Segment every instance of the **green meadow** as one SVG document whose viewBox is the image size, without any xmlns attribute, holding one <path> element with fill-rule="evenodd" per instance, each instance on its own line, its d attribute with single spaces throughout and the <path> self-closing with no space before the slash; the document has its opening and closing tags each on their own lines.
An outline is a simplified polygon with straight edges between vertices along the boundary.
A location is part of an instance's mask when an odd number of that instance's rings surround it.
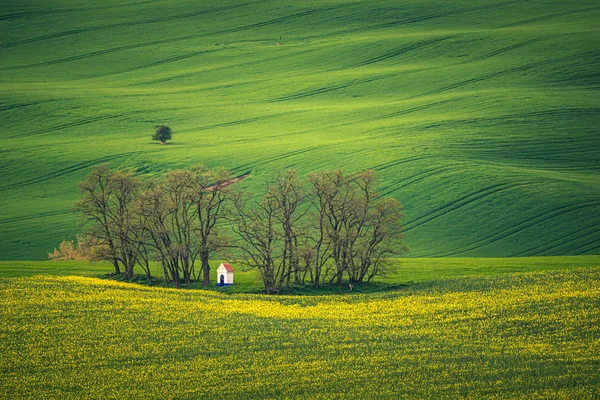
<svg viewBox="0 0 600 400">
<path fill-rule="evenodd" d="M 42 259 L 64 239 L 72 239 L 81 228 L 70 209 L 78 196 L 76 186 L 94 165 L 103 163 L 149 175 L 202 163 L 212 168 L 222 165 L 238 174 L 251 173 L 242 185 L 257 193 L 277 170 L 296 167 L 302 175 L 317 170 L 340 168 L 350 171 L 373 169 L 379 173 L 382 194 L 395 197 L 404 205 L 406 233 L 411 257 L 513 257 L 599 254 L 600 248 L 600 106 L 598 65 L 600 60 L 600 8 L 596 1 L 419 0 L 415 1 L 284 0 L 264 1 L 163 1 L 3 0 L 0 5 L 0 119 L 4 128 L 0 153 L 0 259 Z M 154 125 L 165 123 L 175 130 L 174 140 L 163 147 L 150 139 Z"/>
<path fill-rule="evenodd" d="M 377 278 L 376 282 L 354 285 L 353 292 L 361 293 L 386 292 L 408 287 L 425 282 L 433 282 L 450 278 L 461 278 L 537 272 L 581 268 L 591 268 L 600 266 L 600 256 L 596 255 L 579 256 L 516 257 L 510 258 L 406 258 L 394 260 L 389 272 L 385 276 Z M 31 277 L 36 275 L 63 276 L 99 277 L 114 279 L 107 275 L 113 271 L 113 266 L 107 262 L 65 261 L 0 261 L 0 279 Z M 264 285 L 257 270 L 245 270 L 234 263 L 235 271 L 234 285 L 230 287 L 213 287 L 203 288 L 200 283 L 191 285 L 193 289 L 206 289 L 229 294 L 255 294 L 264 293 Z M 283 291 L 287 294 L 311 295 L 347 294 L 348 286 L 326 285 L 316 291 L 308 285 L 296 286 Z M 152 263 L 151 268 L 152 276 L 160 280 L 152 282 L 152 286 L 162 287 L 163 270 L 159 263 Z M 147 286 L 147 281 L 142 270 L 136 269 L 138 276 L 134 282 Z M 211 265 L 213 272 L 212 281 L 217 282 L 216 269 L 221 261 L 212 260 Z"/>
</svg>

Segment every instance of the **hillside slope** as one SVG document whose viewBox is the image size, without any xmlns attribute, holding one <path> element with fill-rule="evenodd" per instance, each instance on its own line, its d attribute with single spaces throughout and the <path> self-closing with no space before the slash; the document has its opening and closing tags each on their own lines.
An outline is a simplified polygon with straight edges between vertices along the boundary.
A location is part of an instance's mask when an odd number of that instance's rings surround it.
<svg viewBox="0 0 600 400">
<path fill-rule="evenodd" d="M 0 241 L 0 259 L 41 258 L 64 238 L 72 238 L 78 230 L 75 216 L 67 212 L 77 197 L 76 185 L 94 165 L 105 163 L 150 174 L 200 163 L 213 167 L 223 165 L 239 173 L 252 172 L 244 184 L 259 191 L 268 175 L 281 168 L 295 167 L 302 173 L 329 168 L 378 170 L 383 193 L 399 199 L 405 207 L 408 244 L 414 256 L 505 256 L 595 254 L 600 253 L 600 67 L 600 8 L 595 1 L 433 1 L 232 1 L 106 1 L 94 4 L 80 0 L 4 0 L 0 6 L 0 113 L 5 135 L 0 152 Z M 154 124 L 166 123 L 176 131 L 173 142 L 164 147 L 149 140 Z"/>
</svg>

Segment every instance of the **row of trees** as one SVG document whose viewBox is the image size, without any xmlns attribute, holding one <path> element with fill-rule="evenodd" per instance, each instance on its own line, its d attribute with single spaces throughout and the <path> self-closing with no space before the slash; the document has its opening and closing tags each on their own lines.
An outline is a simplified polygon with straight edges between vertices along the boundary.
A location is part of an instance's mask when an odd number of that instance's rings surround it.
<svg viewBox="0 0 600 400">
<path fill-rule="evenodd" d="M 344 276 L 351 282 L 368 281 L 386 272 L 389 259 L 406 251 L 400 220 L 403 216 L 399 202 L 393 199 L 377 197 L 376 180 L 372 170 L 348 176 L 341 171 L 327 171 L 310 174 L 304 182 L 293 169 L 280 174 L 267 185 L 261 197 L 233 186 L 231 174 L 225 170 L 211 171 L 201 166 L 168 172 L 160 178 L 151 178 L 143 181 L 128 170 L 113 171 L 105 165 L 94 168 L 79 186 L 82 196 L 76 207 L 86 221 L 86 235 L 91 258 L 111 261 L 116 273 L 129 278 L 134 277 L 134 267 L 139 266 L 151 280 L 150 261 L 157 260 L 162 266 L 166 284 L 170 282 L 178 288 L 196 281 L 208 286 L 211 281 L 209 260 L 218 255 L 222 257 L 237 256 L 241 265 L 259 270 L 267 293 L 277 292 L 284 286 L 310 283 L 315 287 L 328 283 L 342 283 Z"/>
</svg>

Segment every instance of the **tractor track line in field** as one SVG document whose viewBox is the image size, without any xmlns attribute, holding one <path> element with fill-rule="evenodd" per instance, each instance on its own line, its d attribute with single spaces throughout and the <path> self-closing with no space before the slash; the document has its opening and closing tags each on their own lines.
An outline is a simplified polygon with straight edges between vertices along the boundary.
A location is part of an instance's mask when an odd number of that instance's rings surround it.
<svg viewBox="0 0 600 400">
<path fill-rule="evenodd" d="M 600 108 L 596 107 L 586 107 L 584 108 L 564 108 L 538 111 L 510 114 L 494 117 L 477 117 L 465 119 L 454 119 L 432 124 L 424 125 L 421 127 L 424 129 L 436 128 L 442 126 L 448 126 L 468 124 L 473 124 L 489 122 L 503 122 L 509 120 L 525 119 L 537 117 L 544 119 L 548 117 L 563 117 L 573 115 L 576 119 L 583 115 L 600 116 Z"/>
<path fill-rule="evenodd" d="M 583 239 L 600 232 L 600 228 L 596 226 L 593 226 L 586 229 L 572 233 L 571 234 L 551 241 L 527 250 L 517 253 L 512 256 L 517 257 L 526 257 L 540 255 L 546 251 L 555 250 L 566 246 L 573 242 L 579 242 Z"/>
<path fill-rule="evenodd" d="M 123 117 L 126 114 L 122 114 L 112 115 L 109 114 L 96 117 L 92 117 L 68 123 L 47 128 L 29 132 L 25 133 L 8 136 L 8 138 L 19 138 L 32 136 L 41 134 L 48 133 L 62 129 L 70 128 L 93 123 L 106 120 Z"/>
<path fill-rule="evenodd" d="M 205 50 L 203 51 L 193 52 L 191 53 L 175 56 L 161 60 L 142 65 L 113 73 L 102 75 L 103 77 L 113 75 L 124 73 L 133 72 L 145 69 L 163 65 L 192 58 L 201 55 L 215 53 L 221 50 Z"/>
<path fill-rule="evenodd" d="M 477 77 L 465 80 L 417 95 L 407 98 L 411 99 L 440 93 L 487 80 L 490 79 L 500 77 L 508 74 L 530 70 L 542 66 L 549 65 L 564 61 L 571 61 L 586 55 L 599 54 L 600 52 L 594 50 L 564 57 L 561 57 L 523 65 L 487 74 L 481 75 Z"/>
<path fill-rule="evenodd" d="M 241 125 L 270 119 L 278 117 L 283 115 L 290 114 L 287 112 L 285 113 L 280 113 L 262 116 L 232 121 L 216 124 L 191 128 L 177 131 L 179 132 L 191 132 L 202 131 Z"/>
<path fill-rule="evenodd" d="M 529 184 L 536 183 L 529 181 L 527 182 L 496 184 L 471 193 L 456 200 L 435 209 L 430 212 L 419 217 L 405 224 L 405 233 L 413 229 L 458 209 L 489 196 L 494 195 L 502 191 Z"/>
<path fill-rule="evenodd" d="M 473 58 L 468 59 L 464 62 L 465 64 L 482 60 L 516 49 L 541 41 L 544 38 L 535 38 L 508 46 Z"/>
<path fill-rule="evenodd" d="M 399 165 L 413 162 L 432 157 L 427 155 L 426 155 L 424 156 L 414 156 L 400 159 L 381 164 L 376 165 L 370 168 L 376 171 L 380 171 Z"/>
<path fill-rule="evenodd" d="M 68 167 L 30 179 L 0 187 L 0 192 L 20 187 L 28 186 L 51 179 L 56 178 L 99 164 L 113 160 L 134 155 L 135 154 L 152 152 L 160 150 L 151 150 L 147 151 L 137 151 L 118 154 L 99 158 L 83 162 L 77 163 Z"/>
<path fill-rule="evenodd" d="M 29 17 L 34 16 L 48 15 L 55 14 L 59 14 L 67 12 L 73 12 L 78 10 L 70 9 L 66 9 L 62 10 L 54 10 L 32 11 L 26 11 L 14 13 L 10 14 L 0 15 L 0 21 L 10 21 Z"/>
<path fill-rule="evenodd" d="M 495 233 L 477 241 L 464 246 L 435 255 L 436 257 L 443 256 L 452 256 L 469 251 L 475 250 L 494 243 L 541 224 L 556 217 L 578 211 L 584 208 L 595 207 L 599 206 L 600 202 L 596 201 L 587 202 L 560 207 L 556 209 L 542 213 L 525 221 Z"/>
<path fill-rule="evenodd" d="M 399 48 L 383 54 L 379 56 L 365 61 L 349 65 L 345 68 L 353 68 L 365 66 L 391 59 L 400 55 L 422 48 L 424 48 L 432 44 L 438 43 L 448 39 L 452 38 L 452 36 L 445 36 L 447 37 L 438 38 L 430 40 L 419 42 L 414 44 Z"/>
<path fill-rule="evenodd" d="M 593 239 L 586 243 L 580 245 L 574 248 L 560 252 L 559 255 L 574 254 L 584 254 L 584 253 L 599 249 L 600 247 L 600 242 L 597 238 L 593 238 Z"/>
<path fill-rule="evenodd" d="M 449 12 L 443 13 L 432 14 L 424 16 L 415 16 L 380 24 L 377 24 L 362 26 L 358 28 L 342 29 L 326 34 L 301 36 L 301 39 L 308 40 L 334 36 L 340 36 L 358 32 L 364 32 L 384 28 L 392 28 L 401 25 L 409 25 L 415 23 L 423 22 L 429 20 L 472 11 L 479 11 L 483 9 L 488 9 L 505 6 L 516 3 L 521 3 L 528 0 L 514 0 L 510 1 L 504 2 L 483 6 L 464 8 Z"/>
<path fill-rule="evenodd" d="M 67 9 L 49 10 L 29 11 L 25 11 L 9 14 L 4 15 L 0 15 L 0 20 L 11 20 L 20 19 L 32 16 L 46 15 L 51 14 L 60 14 L 78 12 L 92 11 L 123 8 L 130 6 L 136 6 L 160 2 L 162 0 L 148 0 L 146 1 L 142 1 L 131 3 L 123 3 L 115 5 L 110 5 L 94 7 L 76 8 Z"/>
<path fill-rule="evenodd" d="M 414 17 L 410 17 L 387 23 L 373 26 L 378 28 L 383 27 L 394 27 L 400 25 L 407 25 L 409 24 L 427 21 L 433 19 L 445 17 L 469 12 L 487 10 L 491 9 L 505 6 L 517 3 L 523 3 L 523 0 L 512 0 L 510 1 L 500 2 L 482 6 L 468 7 L 451 11 L 440 13 L 418 16 Z"/>
<path fill-rule="evenodd" d="M 307 16 L 315 14 L 321 12 L 332 10 L 334 8 L 330 7 L 328 8 L 314 9 L 301 12 L 278 18 L 270 20 L 257 23 L 215 32 L 208 35 L 212 36 L 220 34 L 232 33 L 273 25 L 281 22 L 285 22 L 290 20 Z"/>
<path fill-rule="evenodd" d="M 13 110 L 19 108 L 27 107 L 40 104 L 50 103 L 56 101 L 54 100 L 41 100 L 39 101 L 35 101 L 26 103 L 22 103 L 10 104 L 0 105 L 0 112 L 8 111 Z"/>
<path fill-rule="evenodd" d="M 25 215 L 26 216 L 13 217 L 4 219 L 0 219 L 0 225 L 12 223 L 16 222 L 20 222 L 28 220 L 49 217 L 66 214 L 68 213 L 68 210 L 57 210 L 35 214 Z"/>
<path fill-rule="evenodd" d="M 444 100 L 436 102 L 426 104 L 406 109 L 375 117 L 364 120 L 360 122 L 369 122 L 398 117 L 398 116 L 402 116 L 416 112 L 422 111 L 436 106 L 449 103 L 454 102 L 462 98 L 454 98 L 452 99 Z"/>
<path fill-rule="evenodd" d="M 300 57 L 306 54 L 317 52 L 322 49 L 307 49 L 309 50 L 297 51 L 292 53 L 280 54 L 274 57 L 269 57 L 253 61 L 230 64 L 212 68 L 199 70 L 199 71 L 173 75 L 148 81 L 140 82 L 130 86 L 148 85 L 166 82 L 172 80 L 220 70 L 235 69 L 255 65 L 260 65 L 271 61 L 294 57 Z M 262 79 L 260 80 L 239 82 L 237 85 L 246 85 L 252 83 L 263 82 L 267 80 Z M 236 86 L 231 84 L 229 85 L 222 85 L 217 88 Z M 194 91 L 181 91 L 177 93 L 185 93 L 192 92 Z M 212 90 L 210 89 L 197 89 L 195 91 Z M 329 47 L 335 47 L 333 45 Z"/>
<path fill-rule="evenodd" d="M 224 7 L 210 9 L 176 15 L 139 21 L 126 22 L 90 27 L 69 30 L 30 38 L 4 44 L 3 47 L 8 48 L 25 44 L 37 42 L 75 34 L 86 33 L 116 28 L 131 27 L 150 24 L 166 22 L 177 21 L 183 19 L 191 18 L 212 13 L 238 8 L 258 3 L 257 1 L 253 3 L 247 3 L 239 5 Z M 0 16 L 0 20 L 3 20 L 2 16 Z"/>
<path fill-rule="evenodd" d="M 561 17 L 572 14 L 588 11 L 594 11 L 600 9 L 597 7 L 588 7 L 586 8 L 578 9 L 565 12 L 546 15 L 534 18 L 513 23 L 505 25 L 500 26 L 497 28 L 506 28 L 520 26 L 535 22 L 537 22 L 554 18 Z"/>
<path fill-rule="evenodd" d="M 329 9 L 315 9 L 282 17 L 275 19 L 231 29 L 215 32 L 200 34 L 183 36 L 175 38 L 165 39 L 122 46 L 110 48 L 63 58 L 36 63 L 1 68 L 0 71 L 5 71 L 22 69 L 47 66 L 85 59 L 91 57 L 104 55 L 120 51 L 137 49 L 147 47 L 163 44 L 168 44 L 173 43 L 206 37 L 214 36 L 220 34 L 238 32 L 255 28 L 268 26 L 294 19 L 314 14 Z"/>
<path fill-rule="evenodd" d="M 274 161 L 278 161 L 284 159 L 298 155 L 313 151 L 322 148 L 320 147 L 312 147 L 312 148 L 296 150 L 291 152 L 281 154 L 271 158 L 259 160 L 255 162 L 245 164 L 232 168 L 235 170 L 254 170 L 255 167 L 264 165 Z"/>
<path fill-rule="evenodd" d="M 389 186 L 379 194 L 380 197 L 387 196 L 399 190 L 403 189 L 408 186 L 418 183 L 426 179 L 443 173 L 457 170 L 460 167 L 456 166 L 445 166 L 436 168 L 413 175 L 407 178 L 393 184 Z M 462 168 L 461 171 L 466 171 L 466 168 Z"/>
<path fill-rule="evenodd" d="M 386 75 L 382 75 L 369 78 L 357 79 L 346 82 L 342 84 L 335 85 L 313 89 L 279 97 L 268 101 L 267 102 L 271 103 L 276 102 L 280 102 L 299 99 L 317 95 L 326 93 L 366 83 L 368 83 L 384 79 L 398 75 L 396 74 L 388 74 Z"/>
</svg>

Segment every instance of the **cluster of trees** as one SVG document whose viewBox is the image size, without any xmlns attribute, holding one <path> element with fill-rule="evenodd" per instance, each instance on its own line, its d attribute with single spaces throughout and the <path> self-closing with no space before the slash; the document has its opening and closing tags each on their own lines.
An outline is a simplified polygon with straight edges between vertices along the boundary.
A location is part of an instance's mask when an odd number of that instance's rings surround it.
<svg viewBox="0 0 600 400">
<path fill-rule="evenodd" d="M 153 178 L 143 181 L 128 170 L 113 171 L 106 164 L 94 168 L 79 186 L 82 196 L 75 207 L 83 216 L 87 225 L 86 236 L 96 244 L 91 251 L 93 259 L 111 261 L 117 274 L 123 273 L 126 278 L 132 278 L 137 264 L 151 280 L 150 261 L 160 260 L 167 285 L 171 280 L 176 288 L 202 280 L 204 285 L 210 284 L 209 258 L 214 252 L 227 245 L 227 238 L 220 234 L 217 224 L 224 216 L 223 205 L 230 196 L 229 182 L 232 176 L 225 170 L 211 171 L 200 166 L 187 170 L 177 170 L 168 172 L 159 179 Z M 199 270 L 195 268 L 197 260 L 202 264 Z"/>
<path fill-rule="evenodd" d="M 91 259 L 111 261 L 116 273 L 129 278 L 134 277 L 134 267 L 139 266 L 151 280 L 150 261 L 157 260 L 162 266 L 166 284 L 172 283 L 178 288 L 196 281 L 208 286 L 211 281 L 209 259 L 234 253 L 245 267 L 259 269 L 267 294 L 277 292 L 284 286 L 311 283 L 315 288 L 328 282 L 341 284 L 345 276 L 350 282 L 368 281 L 386 272 L 389 259 L 405 252 L 401 222 L 403 216 L 400 204 L 395 199 L 377 197 L 375 172 L 367 171 L 349 176 L 338 170 L 313 173 L 303 182 L 295 170 L 279 173 L 273 182 L 268 183 L 262 197 L 230 185 L 234 180 L 229 172 L 223 169 L 212 171 L 201 166 L 168 172 L 161 177 L 142 180 L 126 169 L 114 171 L 104 165 L 94 168 L 79 186 L 82 195 L 75 208 L 82 214 L 87 226 L 86 236 Z"/>
</svg>

